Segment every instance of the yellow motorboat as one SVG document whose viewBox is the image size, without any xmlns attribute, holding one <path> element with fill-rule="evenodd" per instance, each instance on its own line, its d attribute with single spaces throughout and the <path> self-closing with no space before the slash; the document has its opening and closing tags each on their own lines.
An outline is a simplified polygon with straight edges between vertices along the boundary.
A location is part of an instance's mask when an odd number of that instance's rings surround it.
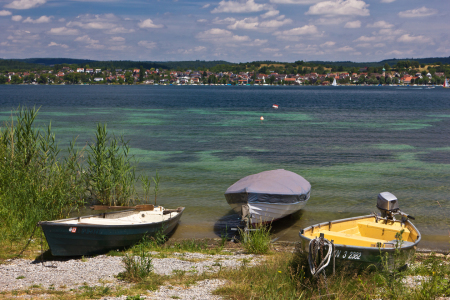
<svg viewBox="0 0 450 300">
<path fill-rule="evenodd" d="M 409 219 L 414 219 L 414 218 L 400 211 L 397 198 L 392 194 L 388 192 L 383 192 L 378 195 L 377 206 L 381 213 L 380 215 L 369 215 L 326 222 L 314 225 L 301 230 L 300 235 L 302 242 L 302 247 L 306 252 L 311 241 L 321 236 L 334 244 L 334 257 L 339 260 L 355 261 L 363 263 L 368 263 L 379 264 L 381 261 L 382 253 L 392 254 L 397 250 L 409 256 L 410 252 L 415 250 L 417 245 L 421 241 L 421 236 L 419 232 Z M 395 219 L 395 215 L 401 215 L 400 221 Z"/>
</svg>

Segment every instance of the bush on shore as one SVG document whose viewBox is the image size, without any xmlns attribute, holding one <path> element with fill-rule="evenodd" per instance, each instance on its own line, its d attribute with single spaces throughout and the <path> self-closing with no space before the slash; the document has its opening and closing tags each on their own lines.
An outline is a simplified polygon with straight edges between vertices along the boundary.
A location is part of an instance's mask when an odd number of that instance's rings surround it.
<svg viewBox="0 0 450 300">
<path fill-rule="evenodd" d="M 68 214 L 71 210 L 84 203 L 83 179 L 79 171 L 79 153 L 75 151 L 72 143 L 69 149 L 69 154 L 64 160 L 58 159 L 59 149 L 50 123 L 46 130 L 35 129 L 33 125 L 38 112 L 35 108 L 31 109 L 20 108 L 14 118 L 2 128 L 0 138 L 0 155 L 1 159 L 0 178 L 0 232 L 2 237 L 10 240 L 19 239 L 33 230 L 38 221 L 58 218 Z"/>
<path fill-rule="evenodd" d="M 83 159 L 84 150 L 78 151 L 75 146 L 75 141 L 71 142 L 66 155 L 62 157 L 50 123 L 45 129 L 36 128 L 35 122 L 39 109 L 19 107 L 9 122 L 5 123 L 0 130 L 0 239 L 10 241 L 18 241 L 32 233 L 38 221 L 58 219 L 66 217 L 74 210 L 88 203 L 97 203 L 111 205 L 129 205 L 138 199 L 135 189 L 136 180 L 132 159 L 129 155 L 128 143 L 124 141 L 123 137 L 108 137 L 105 125 L 98 124 L 95 139 L 87 151 L 87 161 Z"/>
</svg>

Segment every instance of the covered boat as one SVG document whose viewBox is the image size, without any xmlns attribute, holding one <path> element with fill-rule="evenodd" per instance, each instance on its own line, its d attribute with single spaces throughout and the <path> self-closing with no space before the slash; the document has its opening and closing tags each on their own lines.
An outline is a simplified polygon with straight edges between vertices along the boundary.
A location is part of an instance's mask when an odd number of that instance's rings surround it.
<svg viewBox="0 0 450 300">
<path fill-rule="evenodd" d="M 270 222 L 296 212 L 304 207 L 310 197 L 310 193 L 311 187 L 310 183 L 301 176 L 293 172 L 288 171 L 281 169 L 263 172 L 245 177 L 241 179 L 228 188 L 225 193 L 225 198 L 232 209 L 244 219 L 248 219 L 251 224 L 259 223 Z"/>
<path fill-rule="evenodd" d="M 52 255 L 57 256 L 74 256 L 91 255 L 105 253 L 111 250 L 122 249 L 131 246 L 139 241 L 145 236 L 153 236 L 160 230 L 167 235 L 175 228 L 184 210 L 184 206 L 176 209 L 165 209 L 160 206 L 154 207 L 151 204 L 146 210 L 138 209 L 131 209 L 114 212 L 108 212 L 94 215 L 51 221 L 43 221 L 39 223 L 44 233 L 51 250 Z"/>
<path fill-rule="evenodd" d="M 302 250 L 309 251 L 308 245 L 315 239 L 321 236 L 329 241 L 333 241 L 334 245 L 334 256 L 337 263 L 346 261 L 355 262 L 365 265 L 380 265 L 382 261 L 382 254 L 387 253 L 390 261 L 397 249 L 407 258 L 413 253 L 421 239 L 421 235 L 417 229 L 409 220 L 414 218 L 400 211 L 397 198 L 392 194 L 388 192 L 383 192 L 378 195 L 377 204 L 378 209 L 382 212 L 380 216 L 375 214 L 326 222 L 310 226 L 300 231 L 300 236 L 302 244 Z M 400 215 L 402 219 L 396 220 L 394 215 Z"/>
</svg>

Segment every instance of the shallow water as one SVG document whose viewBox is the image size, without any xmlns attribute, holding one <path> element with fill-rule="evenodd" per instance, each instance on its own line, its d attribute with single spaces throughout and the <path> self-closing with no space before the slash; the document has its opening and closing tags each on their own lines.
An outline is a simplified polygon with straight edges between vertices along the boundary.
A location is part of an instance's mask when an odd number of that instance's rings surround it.
<svg viewBox="0 0 450 300">
<path fill-rule="evenodd" d="M 173 237 L 217 237 L 225 227 L 237 222 L 237 216 L 232 213 L 223 195 L 227 188 L 242 177 L 266 170 L 282 168 L 303 175 L 312 185 L 311 198 L 303 211 L 274 223 L 274 234 L 282 240 L 297 241 L 300 228 L 320 222 L 371 213 L 375 209 L 377 194 L 386 190 L 397 196 L 402 210 L 416 217 L 414 223 L 423 235 L 422 248 L 448 249 L 450 240 L 449 191 L 450 167 L 450 91 L 441 88 L 429 89 L 386 87 L 321 87 L 141 86 L 0 86 L 0 121 L 7 120 L 13 108 L 21 105 L 41 107 L 38 121 L 44 125 L 50 121 L 63 148 L 76 136 L 80 147 L 92 141 L 97 121 L 108 124 L 109 133 L 122 134 L 128 139 L 138 163 L 139 172 L 153 175 L 157 169 L 162 177 L 158 203 L 167 207 L 187 206 L 186 211 Z M 279 110 L 272 109 L 272 104 L 279 104 Z"/>
</svg>

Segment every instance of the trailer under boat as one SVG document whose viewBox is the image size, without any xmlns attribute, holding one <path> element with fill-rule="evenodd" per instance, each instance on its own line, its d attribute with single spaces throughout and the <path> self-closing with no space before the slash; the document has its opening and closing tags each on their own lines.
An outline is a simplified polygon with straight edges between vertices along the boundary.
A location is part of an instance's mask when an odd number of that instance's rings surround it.
<svg viewBox="0 0 450 300">
<path fill-rule="evenodd" d="M 391 263 L 394 258 L 394 253 L 399 253 L 405 261 L 412 255 L 421 239 L 420 231 L 409 221 L 414 218 L 401 212 L 398 207 L 397 198 L 389 192 L 379 193 L 377 205 L 381 212 L 381 215 L 369 215 L 326 222 L 310 226 L 300 231 L 300 236 L 303 250 L 309 253 L 311 241 L 322 238 L 332 242 L 334 249 L 333 254 L 337 264 L 347 261 L 357 263 L 361 265 L 371 265 L 381 266 L 383 255 L 388 254 L 388 262 Z M 396 220 L 394 216 L 396 214 L 401 215 L 401 220 Z"/>
<path fill-rule="evenodd" d="M 131 209 L 113 212 L 107 212 L 93 215 L 50 221 L 43 221 L 39 222 L 49 245 L 52 255 L 57 256 L 82 256 L 100 254 L 105 253 L 111 250 L 122 249 L 137 243 L 145 236 L 149 237 L 154 236 L 161 231 L 166 235 L 173 231 L 180 219 L 185 208 L 181 207 L 174 209 L 165 209 L 160 206 L 154 207 L 151 205 L 144 208 L 138 206 L 136 209 Z"/>
</svg>

